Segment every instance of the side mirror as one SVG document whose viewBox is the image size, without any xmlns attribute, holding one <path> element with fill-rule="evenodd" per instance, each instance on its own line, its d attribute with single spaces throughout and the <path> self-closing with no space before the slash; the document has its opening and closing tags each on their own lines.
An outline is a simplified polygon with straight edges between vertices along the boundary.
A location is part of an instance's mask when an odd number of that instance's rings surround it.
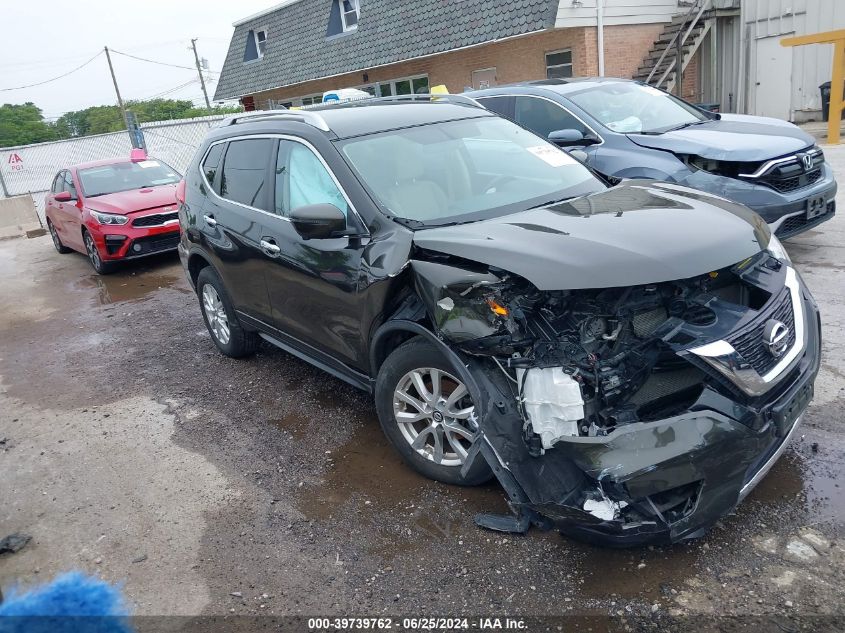
<svg viewBox="0 0 845 633">
<path fill-rule="evenodd" d="M 568 146 L 582 146 L 589 145 L 599 142 L 591 133 L 586 135 L 578 130 L 574 129 L 563 129 L 551 132 L 548 137 L 549 141 L 559 146 L 565 147 Z"/>
<path fill-rule="evenodd" d="M 584 151 L 580 149 L 571 149 L 566 151 L 570 156 L 583 163 L 588 163 L 589 159 L 589 155 Z"/>
<path fill-rule="evenodd" d="M 69 191 L 63 191 L 56 194 L 55 193 L 54 200 L 58 202 L 69 202 L 73 200 L 73 199 Z"/>
<path fill-rule="evenodd" d="M 332 204 L 325 203 L 303 206 L 292 210 L 289 217 L 295 229 L 305 239 L 325 239 L 337 236 L 337 234 L 345 231 L 347 227 L 346 217 L 342 211 Z"/>
</svg>

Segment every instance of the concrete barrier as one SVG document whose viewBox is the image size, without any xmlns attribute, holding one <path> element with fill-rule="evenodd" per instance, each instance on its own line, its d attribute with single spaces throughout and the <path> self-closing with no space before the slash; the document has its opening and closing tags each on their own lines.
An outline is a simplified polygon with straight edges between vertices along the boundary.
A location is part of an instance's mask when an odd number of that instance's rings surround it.
<svg viewBox="0 0 845 633">
<path fill-rule="evenodd" d="M 27 195 L 0 199 L 0 239 L 22 236 L 26 235 L 31 237 L 37 234 L 41 234 L 42 226 L 32 196 Z"/>
</svg>

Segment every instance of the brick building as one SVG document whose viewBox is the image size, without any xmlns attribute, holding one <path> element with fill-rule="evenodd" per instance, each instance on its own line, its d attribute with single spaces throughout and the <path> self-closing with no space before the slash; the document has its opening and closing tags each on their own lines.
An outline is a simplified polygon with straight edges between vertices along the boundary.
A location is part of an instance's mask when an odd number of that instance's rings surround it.
<svg viewBox="0 0 845 633">
<path fill-rule="evenodd" d="M 445 84 L 452 93 L 475 87 L 551 77 L 607 75 L 632 78 L 667 24 L 690 3 L 682 0 L 290 0 L 237 22 L 215 96 L 216 100 L 239 98 L 247 110 L 306 105 L 319 101 L 326 90 L 357 87 L 378 96 L 427 92 L 430 86 Z M 685 81 L 685 96 L 696 98 L 696 80 Z"/>
</svg>

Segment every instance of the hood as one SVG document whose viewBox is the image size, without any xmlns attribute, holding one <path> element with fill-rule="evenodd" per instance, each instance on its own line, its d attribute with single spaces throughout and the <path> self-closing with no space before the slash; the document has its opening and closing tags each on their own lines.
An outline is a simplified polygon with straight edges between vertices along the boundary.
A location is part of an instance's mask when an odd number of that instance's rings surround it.
<svg viewBox="0 0 845 633">
<path fill-rule="evenodd" d="M 682 154 L 698 155 L 708 159 L 750 162 L 766 160 L 786 155 L 809 148 L 815 144 L 814 138 L 792 124 L 777 119 L 744 115 L 723 114 L 720 120 L 713 120 L 687 128 L 658 135 L 628 134 L 629 139 L 640 146 Z"/>
<path fill-rule="evenodd" d="M 149 209 L 172 205 L 175 212 L 177 203 L 176 198 L 176 184 L 171 184 L 152 188 L 136 189 L 109 194 L 85 199 L 85 206 L 93 210 L 105 213 L 124 214 L 130 214 Z"/>
<path fill-rule="evenodd" d="M 735 264 L 755 254 L 768 245 L 770 233 L 764 221 L 749 209 L 722 198 L 669 183 L 637 180 L 628 182 L 599 193 L 550 206 L 468 224 L 419 230 L 414 235 L 414 244 L 419 247 L 474 261 L 508 271 L 525 278 L 541 290 L 600 288 L 647 284 L 690 278 Z"/>
</svg>

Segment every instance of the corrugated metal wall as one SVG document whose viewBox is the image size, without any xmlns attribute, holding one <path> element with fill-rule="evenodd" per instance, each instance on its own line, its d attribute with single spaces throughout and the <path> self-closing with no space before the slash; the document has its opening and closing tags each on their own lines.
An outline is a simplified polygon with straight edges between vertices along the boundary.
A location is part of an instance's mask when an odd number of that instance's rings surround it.
<svg viewBox="0 0 845 633">
<path fill-rule="evenodd" d="M 58 170 L 77 163 L 129 155 L 131 147 L 128 133 L 126 131 L 54 142 L 0 149 L 0 173 L 8 196 L 31 194 L 43 222 L 44 196 Z M 142 124 L 149 155 L 164 161 L 181 173 L 185 171 L 194 153 L 209 130 L 225 117 L 212 116 L 192 119 Z M 0 198 L 5 196 L 0 189 Z"/>
<path fill-rule="evenodd" d="M 845 3 L 841 0 L 743 0 L 742 7 L 744 67 L 747 79 L 742 96 L 742 105 L 749 114 L 758 114 L 764 110 L 764 105 L 758 102 L 757 81 L 762 78 L 777 77 L 785 80 L 785 69 L 762 55 L 761 40 L 808 34 L 845 28 Z M 789 99 L 790 118 L 799 121 L 819 116 L 820 106 L 819 84 L 830 80 L 832 59 L 832 45 L 812 45 L 792 49 L 792 66 L 788 92 L 784 91 L 785 98 Z"/>
</svg>

